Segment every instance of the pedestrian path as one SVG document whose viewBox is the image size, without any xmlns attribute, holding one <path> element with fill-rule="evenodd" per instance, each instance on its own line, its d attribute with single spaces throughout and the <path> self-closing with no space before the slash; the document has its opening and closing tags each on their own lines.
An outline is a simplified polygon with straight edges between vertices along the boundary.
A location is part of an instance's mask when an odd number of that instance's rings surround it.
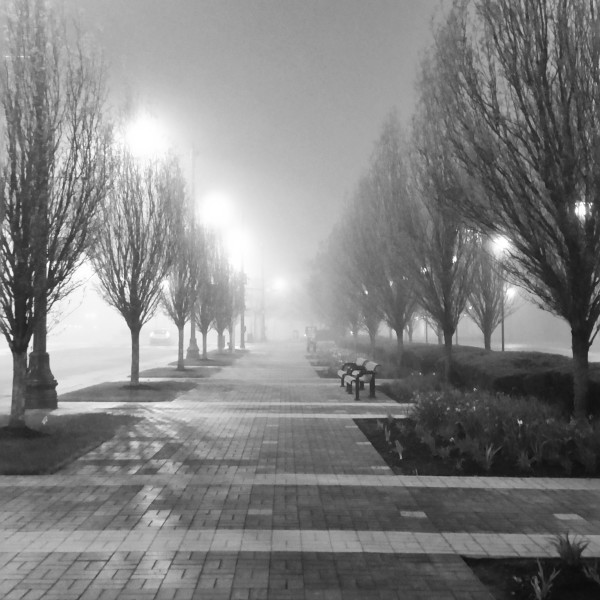
<svg viewBox="0 0 600 600">
<path fill-rule="evenodd" d="M 460 557 L 465 556 L 545 556 L 551 553 L 550 536 L 567 531 L 584 535 L 591 542 L 586 553 L 600 557 L 600 481 L 505 478 L 395 476 L 354 423 L 354 419 L 406 415 L 407 407 L 387 400 L 381 393 L 376 399 L 353 402 L 335 380 L 319 378 L 307 362 L 301 344 L 262 345 L 171 403 L 115 406 L 109 410 L 133 413 L 141 418 L 134 426 L 54 475 L 31 477 L 0 477 L 0 597 L 8 599 L 158 600 L 185 599 L 219 600 L 392 599 L 481 599 L 492 598 Z"/>
</svg>

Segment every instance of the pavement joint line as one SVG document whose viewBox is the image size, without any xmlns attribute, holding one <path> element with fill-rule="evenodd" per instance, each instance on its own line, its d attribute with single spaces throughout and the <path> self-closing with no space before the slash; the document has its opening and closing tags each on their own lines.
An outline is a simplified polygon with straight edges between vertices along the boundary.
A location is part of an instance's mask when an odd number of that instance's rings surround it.
<svg viewBox="0 0 600 600">
<path fill-rule="evenodd" d="M 153 552 L 170 551 L 236 553 L 248 551 L 263 552 L 307 552 L 409 554 L 450 554 L 473 557 L 548 557 L 556 555 L 553 534 L 439 532 L 376 530 L 295 529 L 206 529 L 201 530 L 171 531 L 148 530 L 125 532 L 118 530 L 95 530 L 77 531 L 65 537 L 63 531 L 16 532 L 0 542 L 0 553 L 50 553 L 56 554 L 81 553 L 84 560 L 86 553 L 137 551 Z M 585 535 L 590 544 L 583 553 L 587 557 L 600 557 L 600 535 Z"/>
<path fill-rule="evenodd" d="M 208 473 L 180 474 L 123 474 L 111 473 L 104 475 L 91 475 L 72 473 L 65 475 L 9 476 L 0 476 L 0 488 L 62 488 L 74 488 L 82 486 L 105 487 L 116 487 L 136 485 L 150 486 L 160 489 L 167 487 L 179 488 L 189 485 L 214 485 L 271 486 L 286 485 L 309 486 L 375 487 L 387 487 L 435 489 L 513 490 L 568 491 L 600 491 L 600 479 L 579 479 L 476 477 L 424 476 L 398 475 L 386 476 L 377 475 L 297 472 L 299 473 L 280 472 L 269 474 L 262 473 L 234 474 L 227 473 L 219 474 Z"/>
<path fill-rule="evenodd" d="M 357 407 L 395 407 L 402 410 L 407 410 L 415 405 L 408 403 L 397 403 L 393 401 L 381 402 L 364 401 L 342 402 L 335 401 L 323 402 L 315 402 L 309 401 L 305 402 L 291 401 L 284 400 L 280 401 L 235 401 L 218 399 L 220 400 L 202 400 L 202 406 L 211 405 L 222 406 L 247 406 L 251 407 L 272 406 L 280 407 L 291 406 L 322 407 L 330 408 L 348 406 Z M 197 405 L 196 401 L 187 400 L 180 398 L 174 401 L 181 405 L 185 402 Z"/>
<path fill-rule="evenodd" d="M 199 411 L 194 412 L 194 417 L 206 419 L 212 417 L 220 420 L 224 418 L 249 419 L 255 419 L 259 418 L 268 419 L 312 419 L 316 420 L 327 419 L 380 419 L 385 418 L 390 414 L 374 413 L 284 413 L 268 413 L 256 411 L 249 411 L 243 412 L 222 410 L 217 412 Z M 406 418 L 407 414 L 400 412 L 395 412 L 391 415 L 397 418 Z M 136 403 L 126 403 L 133 406 Z"/>
</svg>

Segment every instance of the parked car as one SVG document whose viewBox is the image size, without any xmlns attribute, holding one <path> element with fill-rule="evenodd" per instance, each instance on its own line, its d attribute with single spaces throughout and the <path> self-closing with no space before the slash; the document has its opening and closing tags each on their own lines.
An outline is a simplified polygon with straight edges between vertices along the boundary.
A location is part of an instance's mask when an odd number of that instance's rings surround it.
<svg viewBox="0 0 600 600">
<path fill-rule="evenodd" d="M 172 342 L 170 332 L 166 329 L 157 329 L 151 331 L 149 335 L 149 341 L 150 345 L 170 345 Z"/>
</svg>

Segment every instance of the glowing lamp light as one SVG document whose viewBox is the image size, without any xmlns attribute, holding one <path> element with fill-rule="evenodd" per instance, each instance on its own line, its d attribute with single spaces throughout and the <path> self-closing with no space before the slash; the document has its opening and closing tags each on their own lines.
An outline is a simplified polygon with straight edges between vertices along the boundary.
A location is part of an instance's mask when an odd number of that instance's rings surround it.
<svg viewBox="0 0 600 600">
<path fill-rule="evenodd" d="M 274 280 L 273 284 L 273 288 L 276 292 L 281 293 L 286 291 L 288 287 L 288 283 L 287 280 L 282 277 L 279 277 Z"/>
<path fill-rule="evenodd" d="M 205 225 L 214 229 L 222 230 L 229 226 L 234 213 L 233 205 L 228 194 L 222 191 L 211 191 L 205 198 L 201 207 L 201 220 Z"/>
<path fill-rule="evenodd" d="M 585 220 L 589 213 L 589 209 L 587 203 L 583 201 L 580 201 L 576 203 L 575 208 L 575 213 L 578 218 L 582 221 Z"/>
<path fill-rule="evenodd" d="M 237 270 L 245 270 L 247 266 L 248 255 L 252 245 L 250 238 L 244 230 L 237 229 L 229 232 L 225 238 L 225 246 L 229 257 L 229 261 L 232 267 Z"/>
<path fill-rule="evenodd" d="M 141 114 L 127 126 L 125 133 L 125 141 L 130 151 L 136 158 L 149 159 L 159 156 L 165 152 L 168 145 L 166 135 L 157 119 L 147 114 Z"/>
<path fill-rule="evenodd" d="M 504 236 L 500 235 L 493 239 L 493 245 L 494 251 L 496 255 L 501 256 L 505 254 L 510 247 L 511 244 L 509 239 Z"/>
</svg>

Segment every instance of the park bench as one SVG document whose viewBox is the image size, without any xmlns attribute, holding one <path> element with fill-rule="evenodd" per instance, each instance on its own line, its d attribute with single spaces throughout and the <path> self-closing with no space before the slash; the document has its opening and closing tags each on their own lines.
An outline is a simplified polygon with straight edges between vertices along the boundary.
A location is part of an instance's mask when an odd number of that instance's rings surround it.
<svg viewBox="0 0 600 600">
<path fill-rule="evenodd" d="M 351 376 L 352 372 L 362 368 L 367 359 L 360 359 L 356 362 L 345 362 L 342 366 L 337 372 L 338 377 L 340 377 L 340 387 L 344 387 L 347 385 L 345 380 L 347 376 Z"/>
<path fill-rule="evenodd" d="M 355 400 L 359 400 L 360 389 L 364 389 L 365 384 L 369 383 L 369 398 L 375 397 L 375 389 L 376 373 L 380 365 L 365 358 L 360 358 L 354 363 L 345 363 L 338 372 L 341 379 L 341 386 L 345 385 L 347 393 L 351 394 L 353 385 L 355 389 Z M 345 374 L 344 367 L 346 368 Z"/>
</svg>

